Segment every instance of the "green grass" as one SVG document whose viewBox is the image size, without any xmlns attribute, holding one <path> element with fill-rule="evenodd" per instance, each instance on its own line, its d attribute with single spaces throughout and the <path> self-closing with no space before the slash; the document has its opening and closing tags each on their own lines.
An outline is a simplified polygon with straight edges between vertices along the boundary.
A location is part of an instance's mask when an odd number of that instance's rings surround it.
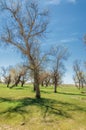
<svg viewBox="0 0 86 130">
<path fill-rule="evenodd" d="M 86 95 L 80 92 L 83 90 L 79 91 L 77 88 L 70 85 L 71 86 L 59 87 L 58 89 L 58 93 L 53 93 L 53 87 L 49 87 L 45 88 L 46 87 L 41 87 L 41 99 L 36 99 L 35 97 L 35 93 L 33 92 L 33 88 L 30 84 L 30 86 L 25 86 L 24 88 L 18 87 L 11 89 L 5 87 L 7 86 L 3 85 L 0 85 L 0 130 L 86 130 Z"/>
</svg>

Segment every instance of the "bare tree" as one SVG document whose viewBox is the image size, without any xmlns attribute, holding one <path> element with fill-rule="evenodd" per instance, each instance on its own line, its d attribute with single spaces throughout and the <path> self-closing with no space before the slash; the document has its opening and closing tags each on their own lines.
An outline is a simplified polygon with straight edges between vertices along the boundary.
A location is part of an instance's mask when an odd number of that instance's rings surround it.
<svg viewBox="0 0 86 130">
<path fill-rule="evenodd" d="M 51 77 L 51 74 L 49 72 L 43 71 L 45 72 L 40 73 L 40 78 L 39 79 L 41 86 L 45 86 L 44 85 L 47 87 L 49 85 Z"/>
<path fill-rule="evenodd" d="M 18 65 L 16 66 L 11 68 L 10 71 L 11 78 L 12 86 L 9 88 L 12 88 L 16 86 L 18 86 L 18 85 L 20 82 L 22 87 L 23 86 L 26 80 L 26 78 L 27 68 L 22 65 Z"/>
<path fill-rule="evenodd" d="M 20 79 L 21 87 L 23 87 L 26 82 L 30 79 L 29 75 L 28 68 L 24 66 L 22 66 L 21 69 L 21 78 Z"/>
<path fill-rule="evenodd" d="M 54 85 L 54 91 L 56 94 L 57 90 L 57 86 L 62 83 L 62 78 L 65 71 L 64 63 L 65 59 L 66 61 L 68 56 L 67 49 L 61 46 L 56 46 L 58 47 L 53 48 L 51 52 L 52 60 L 52 67 L 51 65 L 52 71 L 52 81 Z"/>
<path fill-rule="evenodd" d="M 19 83 L 21 83 L 22 88 L 25 82 L 26 82 L 28 77 L 26 76 L 27 74 L 27 68 L 21 65 L 18 65 L 14 67 L 10 66 L 6 68 L 4 67 L 1 68 L 1 77 L 3 78 L 3 82 L 8 85 L 7 86 L 7 87 L 12 88 L 16 86 L 18 86 Z"/>
<path fill-rule="evenodd" d="M 39 38 L 41 41 L 41 39 L 44 35 L 46 31 L 48 23 L 47 20 L 47 11 L 40 11 L 39 7 L 38 9 L 38 4 L 34 1 L 35 2 L 27 1 L 19 1 L 19 0 L 15 2 L 14 0 L 13 1 L 7 0 L 8 1 L 2 0 L 2 3 L 0 0 L 1 6 L 1 7 L 3 11 L 2 13 L 4 13 L 4 11 L 7 11 L 9 15 L 10 21 L 10 23 L 8 19 L 7 18 L 9 24 L 6 25 L 6 29 L 4 30 L 4 34 L 2 34 L 2 42 L 13 46 L 17 48 L 21 53 L 27 57 L 28 61 L 28 68 L 33 71 L 34 79 L 34 85 L 36 89 L 36 98 L 40 98 L 39 78 L 39 76 L 40 66 L 44 58 L 40 53 Z"/>
<path fill-rule="evenodd" d="M 20 80 L 21 84 L 21 87 L 23 87 L 27 80 L 26 75 L 23 75 Z"/>
<path fill-rule="evenodd" d="M 75 83 L 75 86 L 79 89 L 84 87 L 85 84 L 86 86 L 86 81 L 84 72 L 83 71 L 80 66 L 80 63 L 77 59 L 74 63 L 73 67 L 74 73 L 73 79 Z"/>
<path fill-rule="evenodd" d="M 4 83 L 8 85 L 7 86 L 8 88 L 11 82 L 11 76 L 9 72 L 10 68 L 11 67 L 6 68 L 2 67 L 1 69 L 1 73 L 3 80 Z"/>
</svg>

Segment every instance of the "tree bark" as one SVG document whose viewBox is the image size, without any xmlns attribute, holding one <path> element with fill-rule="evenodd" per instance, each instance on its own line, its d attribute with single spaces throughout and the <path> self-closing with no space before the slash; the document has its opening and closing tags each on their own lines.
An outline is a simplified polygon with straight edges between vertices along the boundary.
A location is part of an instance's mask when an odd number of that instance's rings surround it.
<svg viewBox="0 0 86 130">
<path fill-rule="evenodd" d="M 35 81 L 34 79 L 33 89 L 34 93 L 36 90 Z"/>
<path fill-rule="evenodd" d="M 57 84 L 58 80 L 57 79 L 57 75 L 55 73 L 54 78 L 54 93 L 57 93 Z"/>
<path fill-rule="evenodd" d="M 35 69 L 34 72 L 34 86 L 36 93 L 36 98 L 40 98 L 40 94 L 39 81 L 39 71 Z"/>
<path fill-rule="evenodd" d="M 57 93 L 57 85 L 55 83 L 54 89 L 54 93 Z"/>
<path fill-rule="evenodd" d="M 24 85 L 24 82 L 22 80 L 21 87 L 25 86 Z"/>
</svg>

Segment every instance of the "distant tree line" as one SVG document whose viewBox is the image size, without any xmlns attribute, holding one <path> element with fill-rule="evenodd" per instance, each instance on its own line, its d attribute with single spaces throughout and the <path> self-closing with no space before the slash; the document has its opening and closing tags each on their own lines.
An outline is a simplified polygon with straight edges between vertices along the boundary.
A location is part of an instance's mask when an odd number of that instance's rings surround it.
<svg viewBox="0 0 86 130">
<path fill-rule="evenodd" d="M 67 49 L 60 47 L 62 46 L 57 46 L 55 49 L 53 48 L 54 51 L 52 51 L 50 52 L 48 56 L 49 60 L 46 63 L 46 68 L 44 67 L 40 68 L 39 76 L 38 81 L 39 85 L 47 87 L 51 85 L 54 86 L 54 91 L 56 94 L 57 90 L 57 86 L 58 86 L 62 83 L 62 79 L 65 72 L 64 60 L 65 61 L 67 57 Z M 19 64 L 13 67 L 14 66 L 10 66 L 6 68 L 4 67 L 1 68 L 1 76 L 3 80 L 1 81 L 6 84 L 8 88 L 12 88 L 21 84 L 21 87 L 23 87 L 25 83 L 28 83 L 28 81 L 33 84 L 34 87 L 34 76 L 33 71 L 28 68 L 28 64 L 24 63 L 26 64 L 22 63 L 24 64 Z M 47 70 L 47 65 L 50 64 L 50 68 L 48 69 Z M 34 91 L 36 91 L 36 90 L 33 86 Z"/>
</svg>

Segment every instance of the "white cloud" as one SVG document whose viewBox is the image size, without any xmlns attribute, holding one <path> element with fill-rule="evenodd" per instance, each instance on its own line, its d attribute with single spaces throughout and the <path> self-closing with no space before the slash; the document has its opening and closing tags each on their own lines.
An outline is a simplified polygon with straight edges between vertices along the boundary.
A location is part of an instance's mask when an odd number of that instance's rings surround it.
<svg viewBox="0 0 86 130">
<path fill-rule="evenodd" d="M 51 4 L 58 5 L 61 3 L 61 0 L 47 0 L 47 4 Z"/>
<path fill-rule="evenodd" d="M 73 37 L 69 38 L 60 40 L 61 43 L 66 43 L 78 41 L 78 38 L 74 38 Z"/>
<path fill-rule="evenodd" d="M 45 3 L 54 5 L 58 5 L 62 3 L 63 2 L 72 3 L 70 4 L 75 4 L 76 2 L 76 0 L 44 0 L 45 2 Z"/>
<path fill-rule="evenodd" d="M 72 3 L 74 3 L 75 5 L 76 1 L 77 0 L 67 0 L 67 2 Z"/>
</svg>

